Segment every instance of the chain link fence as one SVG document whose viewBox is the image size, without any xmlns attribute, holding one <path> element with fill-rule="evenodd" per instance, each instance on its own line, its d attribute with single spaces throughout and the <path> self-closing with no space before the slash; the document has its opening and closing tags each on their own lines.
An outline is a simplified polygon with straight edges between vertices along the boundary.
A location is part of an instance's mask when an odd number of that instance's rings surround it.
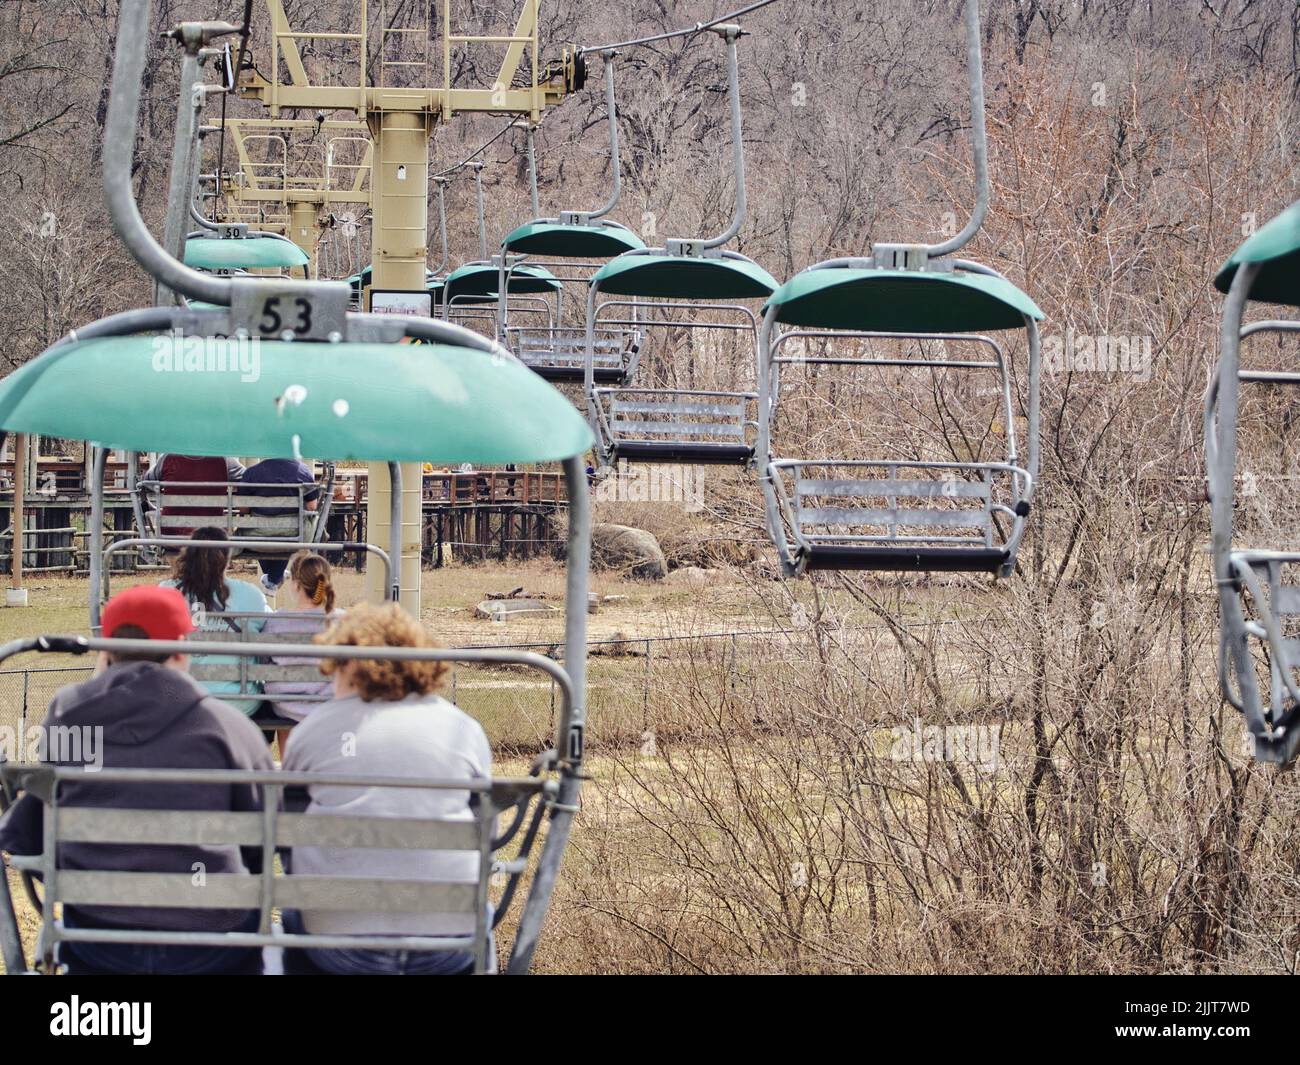
<svg viewBox="0 0 1300 1065">
<path fill-rule="evenodd" d="M 49 667 L 0 671 L 0 728 L 16 730 L 23 736 L 27 727 L 39 725 L 54 694 L 62 687 L 87 679 L 91 673 L 91 666 L 79 667 Z"/>
<path fill-rule="evenodd" d="M 589 743 L 612 745 L 642 744 L 656 726 L 655 702 L 671 692 L 684 693 L 695 690 L 706 673 L 713 688 L 722 685 L 760 691 L 767 672 L 806 670 L 822 637 L 810 629 L 773 629 L 691 635 L 609 639 L 588 643 L 588 699 Z M 553 680 L 537 671 L 514 665 L 453 664 L 443 694 L 482 724 L 498 756 L 530 756 L 552 745 L 561 696 Z M 90 665 L 0 670 L 0 727 L 20 729 L 40 724 L 50 701 L 59 688 L 88 678 Z M 1004 665 L 991 647 L 966 647 L 964 659 L 974 694 L 989 695 L 985 689 L 1004 689 L 1009 681 L 998 667 Z M 478 644 L 473 647 L 534 652 L 563 662 L 563 641 L 535 643 Z M 834 637 L 840 654 L 850 654 L 881 627 L 861 624 Z M 960 623 L 942 621 L 910 629 L 921 635 Z M 890 660 L 887 669 L 907 671 L 905 662 Z"/>
<path fill-rule="evenodd" d="M 667 673 L 676 667 L 705 662 L 735 671 L 740 656 L 755 653 L 754 642 L 760 640 L 769 659 L 780 643 L 789 648 L 789 634 L 777 632 L 737 632 L 685 637 L 658 637 L 596 641 L 589 644 L 588 679 L 588 714 L 594 734 L 607 742 L 638 741 L 646 727 L 651 691 L 668 683 Z M 553 741 L 560 700 L 559 690 L 552 679 L 526 667 L 454 664 L 443 694 L 482 724 L 500 755 L 527 755 L 546 748 Z M 91 665 L 0 670 L 0 727 L 23 731 L 40 724 L 56 691 L 90 677 Z M 558 642 L 490 645 L 505 650 L 533 651 L 563 661 L 563 644 Z"/>
</svg>

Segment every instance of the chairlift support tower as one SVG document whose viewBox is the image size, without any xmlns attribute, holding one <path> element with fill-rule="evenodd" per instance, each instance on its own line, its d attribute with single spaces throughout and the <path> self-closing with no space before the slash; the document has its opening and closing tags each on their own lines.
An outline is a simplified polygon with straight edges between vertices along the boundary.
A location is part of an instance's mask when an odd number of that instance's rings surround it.
<svg viewBox="0 0 1300 1065">
<path fill-rule="evenodd" d="M 321 233 L 334 209 L 345 205 L 370 206 L 371 196 L 368 180 L 373 164 L 373 146 L 366 123 L 354 120 L 242 118 L 219 120 L 216 129 L 225 128 L 235 148 L 238 164 L 234 173 L 222 172 L 220 193 L 235 209 L 232 220 L 256 224 L 257 228 L 282 232 L 314 259 L 318 256 Z M 320 153 L 294 169 L 289 162 L 290 138 L 315 131 L 321 139 Z M 348 143 L 361 145 L 356 162 L 341 162 L 334 156 L 337 148 Z M 267 158 L 258 160 L 252 148 L 259 143 L 266 145 Z M 325 273 L 318 267 L 312 274 Z M 267 218 L 267 210 L 276 212 Z"/>
</svg>

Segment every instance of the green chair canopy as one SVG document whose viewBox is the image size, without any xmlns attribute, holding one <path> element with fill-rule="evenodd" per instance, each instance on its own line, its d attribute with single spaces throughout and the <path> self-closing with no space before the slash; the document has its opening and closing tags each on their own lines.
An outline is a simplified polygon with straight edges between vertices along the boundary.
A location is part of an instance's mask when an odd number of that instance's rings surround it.
<svg viewBox="0 0 1300 1065">
<path fill-rule="evenodd" d="M 494 265 L 482 263 L 470 263 L 459 268 L 444 278 L 443 299 L 463 301 L 466 296 L 487 297 L 495 301 L 499 278 L 499 269 Z M 508 293 L 513 294 L 529 294 L 548 293 L 560 291 L 561 283 L 552 273 L 543 267 L 524 265 L 516 265 L 508 277 Z"/>
<path fill-rule="evenodd" d="M 1261 263 L 1248 294 L 1248 299 L 1300 307 L 1300 202 L 1297 202 L 1261 227 L 1238 247 L 1216 275 L 1214 284 L 1222 293 L 1228 291 L 1239 266 L 1246 263 Z"/>
<path fill-rule="evenodd" d="M 777 287 L 777 281 L 761 267 L 749 261 L 736 259 L 630 254 L 607 262 L 593 277 L 592 282 L 604 294 L 667 299 L 689 299 L 701 301 L 769 297 Z"/>
<path fill-rule="evenodd" d="M 185 244 L 184 261 L 186 265 L 203 270 L 264 269 L 289 269 L 306 266 L 309 260 L 305 252 L 292 242 L 272 237 L 219 238 L 199 237 L 188 239 Z"/>
<path fill-rule="evenodd" d="M 630 250 L 645 248 L 645 243 L 635 234 L 620 226 L 564 224 L 534 221 L 519 227 L 506 237 L 503 245 L 505 252 L 561 258 L 611 258 Z"/>
<path fill-rule="evenodd" d="M 971 272 L 905 271 L 829 267 L 804 271 L 786 282 L 771 297 L 767 305 L 779 308 L 775 319 L 784 324 L 818 328 L 894 332 L 973 332 L 1025 327 L 1025 318 L 1043 319 L 1043 313 L 1026 294 L 1004 278 Z"/>
<path fill-rule="evenodd" d="M 478 350 L 442 344 L 324 343 L 177 337 L 167 334 L 90 339 L 54 347 L 0 381 L 0 429 L 91 441 L 103 447 L 200 455 L 310 456 L 316 459 L 498 464 L 559 461 L 587 451 L 594 442 L 588 426 L 569 400 L 521 363 Z"/>
</svg>

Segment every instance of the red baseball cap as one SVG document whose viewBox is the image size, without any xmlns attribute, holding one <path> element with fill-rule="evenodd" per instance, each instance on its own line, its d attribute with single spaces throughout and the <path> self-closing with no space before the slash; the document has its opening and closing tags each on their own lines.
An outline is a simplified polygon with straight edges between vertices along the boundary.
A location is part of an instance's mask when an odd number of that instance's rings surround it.
<svg viewBox="0 0 1300 1065">
<path fill-rule="evenodd" d="M 180 592 L 173 588 L 150 585 L 140 585 L 123 591 L 112 597 L 105 606 L 101 619 L 101 632 L 111 638 L 121 626 L 131 625 L 138 627 L 152 640 L 179 640 L 195 630 L 188 602 Z"/>
</svg>

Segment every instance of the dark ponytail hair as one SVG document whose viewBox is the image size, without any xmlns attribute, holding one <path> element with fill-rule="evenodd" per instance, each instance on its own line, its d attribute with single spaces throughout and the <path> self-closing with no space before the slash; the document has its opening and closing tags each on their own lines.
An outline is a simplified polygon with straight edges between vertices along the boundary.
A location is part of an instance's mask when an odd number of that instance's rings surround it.
<svg viewBox="0 0 1300 1065">
<path fill-rule="evenodd" d="M 199 604 L 207 611 L 221 612 L 225 610 L 229 595 L 225 574 L 231 556 L 228 548 L 187 546 L 181 550 L 174 565 L 174 576 L 179 590 L 190 602 Z M 191 538 L 199 540 L 228 541 L 225 530 L 215 527 L 202 527 L 194 531 Z"/>
</svg>

